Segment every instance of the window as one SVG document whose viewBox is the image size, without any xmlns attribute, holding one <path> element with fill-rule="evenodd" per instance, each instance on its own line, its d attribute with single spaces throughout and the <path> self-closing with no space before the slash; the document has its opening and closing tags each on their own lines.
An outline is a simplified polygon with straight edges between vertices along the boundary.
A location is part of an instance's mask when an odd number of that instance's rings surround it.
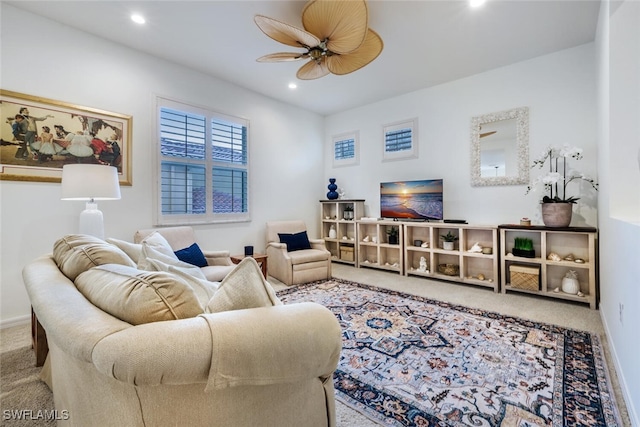
<svg viewBox="0 0 640 427">
<path fill-rule="evenodd" d="M 333 167 L 353 165 L 358 164 L 358 142 L 359 136 L 357 131 L 335 136 L 332 138 L 333 142 Z"/>
<path fill-rule="evenodd" d="M 384 135 L 383 160 L 395 160 L 411 158 L 418 158 L 417 129 L 417 118 L 407 121 L 389 124 L 384 126 Z"/>
<path fill-rule="evenodd" d="M 159 98 L 158 106 L 159 130 L 159 166 L 160 174 L 159 189 L 158 224 L 203 223 L 238 221 L 246 221 L 250 219 L 248 201 L 248 121 L 244 119 L 228 116 L 208 110 Z"/>
</svg>

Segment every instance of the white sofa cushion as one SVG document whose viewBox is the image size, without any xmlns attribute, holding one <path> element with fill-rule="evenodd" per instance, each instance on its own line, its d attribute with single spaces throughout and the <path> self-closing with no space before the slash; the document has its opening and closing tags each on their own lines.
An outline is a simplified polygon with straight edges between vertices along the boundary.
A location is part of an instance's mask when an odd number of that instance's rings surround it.
<svg viewBox="0 0 640 427">
<path fill-rule="evenodd" d="M 134 263 L 137 263 L 140 258 L 142 249 L 142 244 L 133 243 L 113 238 L 106 238 L 106 241 L 116 246 L 122 250 L 131 258 Z"/>
<path fill-rule="evenodd" d="M 169 257 L 175 258 L 176 260 L 178 259 L 175 254 L 173 249 L 167 240 L 158 232 L 153 232 L 141 241 L 142 248 L 149 247 Z"/>
<path fill-rule="evenodd" d="M 81 273 L 94 267 L 105 264 L 119 264 L 131 267 L 136 266 L 127 254 L 117 247 L 106 242 L 96 237 L 79 234 L 67 235 L 57 240 L 54 244 L 53 257 L 60 270 L 72 281 Z"/>
<path fill-rule="evenodd" d="M 215 293 L 207 305 L 206 312 L 213 313 L 234 310 L 273 306 L 282 304 L 271 285 L 265 280 L 260 268 L 255 260 L 251 257 L 247 257 L 240 262 L 223 280 Z"/>
<path fill-rule="evenodd" d="M 219 282 L 208 281 L 203 274 L 200 268 L 192 265 L 188 267 L 177 265 L 168 264 L 156 259 L 148 259 L 146 260 L 154 267 L 156 271 L 162 271 L 170 273 L 182 278 L 185 282 L 191 286 L 199 300 L 204 312 L 204 309 L 213 295 L 217 290 L 220 284 Z"/>
<path fill-rule="evenodd" d="M 164 272 L 152 272 L 139 270 L 135 268 L 116 264 L 107 264 L 90 269 L 81 274 L 75 279 L 75 284 L 78 289 L 89 301 L 102 310 L 119 319 L 134 325 L 159 321 L 183 319 L 194 317 L 203 312 L 202 307 L 192 287 L 178 276 Z"/>
</svg>

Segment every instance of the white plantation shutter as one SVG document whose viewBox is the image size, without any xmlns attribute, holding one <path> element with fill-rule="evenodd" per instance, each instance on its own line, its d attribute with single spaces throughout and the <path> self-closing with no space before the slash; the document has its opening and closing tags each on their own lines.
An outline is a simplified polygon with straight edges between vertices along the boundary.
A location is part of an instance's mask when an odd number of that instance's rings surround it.
<svg viewBox="0 0 640 427">
<path fill-rule="evenodd" d="M 383 145 L 383 160 L 397 160 L 401 159 L 414 158 L 418 157 L 417 121 L 417 118 L 411 120 L 385 125 L 383 132 L 384 136 Z"/>
<path fill-rule="evenodd" d="M 385 152 L 394 152 L 398 151 L 411 150 L 412 146 L 412 128 L 402 128 L 397 130 L 387 132 L 385 135 Z"/>
<path fill-rule="evenodd" d="M 333 164 L 335 167 L 342 166 L 346 166 L 358 164 L 359 158 L 359 132 L 356 131 L 335 136 L 332 137 L 334 153 L 334 159 Z"/>
<path fill-rule="evenodd" d="M 248 120 L 224 115 L 197 107 L 186 105 L 159 98 L 159 139 L 160 143 L 159 168 L 160 169 L 158 224 L 203 223 L 237 221 L 246 221 L 250 219 L 248 197 Z"/>
<path fill-rule="evenodd" d="M 334 156 L 335 160 L 344 160 L 353 159 L 355 156 L 355 140 L 351 138 L 352 139 L 346 139 L 335 142 L 334 147 Z"/>
</svg>

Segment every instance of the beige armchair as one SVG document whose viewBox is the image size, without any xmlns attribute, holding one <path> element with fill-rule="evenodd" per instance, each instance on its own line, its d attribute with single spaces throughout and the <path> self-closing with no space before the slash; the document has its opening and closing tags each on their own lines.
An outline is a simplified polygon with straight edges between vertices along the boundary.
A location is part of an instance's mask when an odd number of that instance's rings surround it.
<svg viewBox="0 0 640 427">
<path fill-rule="evenodd" d="M 302 221 L 278 221 L 266 223 L 266 251 L 269 261 L 269 275 L 279 280 L 288 286 L 331 278 L 331 255 L 322 239 L 309 239 L 309 249 L 304 249 L 289 251 L 286 243 L 282 243 L 279 234 L 294 234 L 306 231 L 306 224 Z"/>
<path fill-rule="evenodd" d="M 156 231 L 162 235 L 170 245 L 175 252 L 188 247 L 196 243 L 195 234 L 193 228 L 189 226 L 177 226 L 179 227 L 155 228 L 138 230 L 134 235 L 134 242 L 139 243 L 147 236 Z M 209 265 L 201 268 L 204 275 L 209 281 L 222 281 L 226 275 L 234 269 L 235 265 L 231 260 L 229 251 L 213 251 L 201 249 Z"/>
</svg>

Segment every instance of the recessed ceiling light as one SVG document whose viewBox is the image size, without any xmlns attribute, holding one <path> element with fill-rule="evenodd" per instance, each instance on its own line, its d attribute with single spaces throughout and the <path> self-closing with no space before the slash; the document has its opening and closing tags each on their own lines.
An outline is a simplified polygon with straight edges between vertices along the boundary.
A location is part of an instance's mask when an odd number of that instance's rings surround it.
<svg viewBox="0 0 640 427">
<path fill-rule="evenodd" d="M 295 83 L 289 83 L 288 87 L 290 88 L 288 89 L 295 89 L 297 88 L 297 84 Z"/>
<path fill-rule="evenodd" d="M 482 5 L 487 1 L 485 0 L 469 0 L 469 3 L 471 7 L 478 7 Z"/>
<path fill-rule="evenodd" d="M 146 22 L 145 18 L 142 15 L 138 14 L 132 14 L 131 16 L 131 20 L 136 23 L 139 24 L 145 24 Z"/>
</svg>

